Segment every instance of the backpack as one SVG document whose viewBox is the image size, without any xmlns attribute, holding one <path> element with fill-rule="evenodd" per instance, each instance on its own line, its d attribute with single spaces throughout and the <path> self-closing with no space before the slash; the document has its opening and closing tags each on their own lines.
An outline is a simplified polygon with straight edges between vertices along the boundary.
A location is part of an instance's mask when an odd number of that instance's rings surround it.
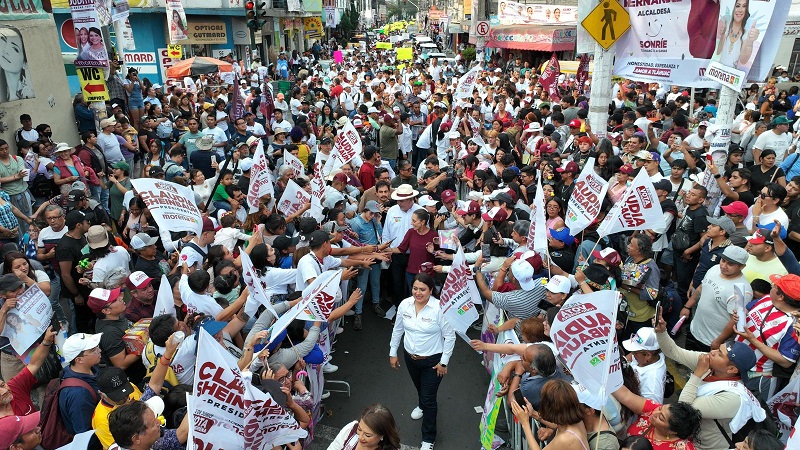
<svg viewBox="0 0 800 450">
<path fill-rule="evenodd" d="M 57 188 L 53 179 L 48 179 L 43 173 L 38 173 L 31 182 L 29 189 L 32 196 L 36 198 L 44 198 L 49 199 L 57 195 Z"/>
<path fill-rule="evenodd" d="M 41 411 L 40 423 L 42 438 L 41 444 L 43 448 L 50 449 L 54 449 L 59 448 L 71 442 L 74 436 L 67 431 L 61 416 L 59 408 L 59 396 L 62 389 L 70 387 L 81 387 L 88 390 L 91 394 L 95 403 L 99 401 L 97 394 L 91 386 L 83 380 L 76 378 L 70 378 L 62 379 L 58 378 L 49 382 L 46 389 Z"/>
</svg>

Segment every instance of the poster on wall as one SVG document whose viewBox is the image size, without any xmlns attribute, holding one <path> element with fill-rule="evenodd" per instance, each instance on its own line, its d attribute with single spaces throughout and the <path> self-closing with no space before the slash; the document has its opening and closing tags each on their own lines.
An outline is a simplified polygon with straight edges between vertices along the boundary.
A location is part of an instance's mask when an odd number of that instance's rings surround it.
<svg viewBox="0 0 800 450">
<path fill-rule="evenodd" d="M 76 67 L 108 67 L 108 56 L 101 30 L 102 25 L 99 21 L 95 2 L 91 0 L 70 0 L 70 6 L 76 38 L 77 53 L 77 58 L 74 63 Z"/>
<path fill-rule="evenodd" d="M 574 6 L 553 5 L 531 4 L 527 4 L 503 0 L 499 0 L 498 5 L 498 17 L 500 24 L 504 25 L 519 24 L 553 24 L 576 25 L 578 16 L 578 7 Z"/>
<path fill-rule="evenodd" d="M 26 51 L 20 31 L 16 28 L 0 24 L 0 103 L 17 100 L 34 98 L 34 91 Z"/>
<path fill-rule="evenodd" d="M 170 39 L 170 43 L 174 44 L 188 39 L 187 27 L 188 27 L 185 13 L 182 4 L 180 0 L 167 0 L 166 5 L 167 20 L 169 24 Z"/>
<path fill-rule="evenodd" d="M 631 29 L 617 41 L 614 75 L 638 81 L 698 87 L 717 87 L 719 82 L 705 75 L 711 61 L 744 72 L 747 79 L 759 81 L 768 75 L 780 41 L 780 32 L 783 28 L 791 0 L 776 0 L 750 1 L 722 0 L 718 2 L 710 1 L 676 2 L 665 5 L 646 2 L 627 2 L 626 8 L 631 18 Z"/>
</svg>

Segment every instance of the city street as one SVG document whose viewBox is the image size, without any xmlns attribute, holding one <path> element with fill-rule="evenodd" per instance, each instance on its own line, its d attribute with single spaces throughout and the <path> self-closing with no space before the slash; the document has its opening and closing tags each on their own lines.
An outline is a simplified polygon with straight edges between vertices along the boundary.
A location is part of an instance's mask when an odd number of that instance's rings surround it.
<svg viewBox="0 0 800 450">
<path fill-rule="evenodd" d="M 420 421 L 411 420 L 410 414 L 416 405 L 416 392 L 401 357 L 401 368 L 397 370 L 390 369 L 388 354 L 392 328 L 392 321 L 378 318 L 366 305 L 364 311 L 364 330 L 355 332 L 352 328 L 353 317 L 346 317 L 345 332 L 339 335 L 332 362 L 340 367 L 338 371 L 328 375 L 327 379 L 348 381 L 351 387 L 351 397 L 347 398 L 346 394 L 335 392 L 324 402 L 330 413 L 320 421 L 311 450 L 324 450 L 343 426 L 358 418 L 364 407 L 371 403 L 381 402 L 392 411 L 400 429 L 401 443 L 412 449 L 418 448 L 421 442 Z M 439 389 L 438 402 L 439 407 L 436 449 L 463 449 L 479 447 L 479 428 L 480 414 L 473 408 L 483 405 L 489 377 L 481 364 L 481 356 L 474 351 L 462 339 L 457 338 L 454 354 L 448 365 L 448 372 Z M 470 336 L 477 336 L 478 332 L 470 329 Z"/>
</svg>

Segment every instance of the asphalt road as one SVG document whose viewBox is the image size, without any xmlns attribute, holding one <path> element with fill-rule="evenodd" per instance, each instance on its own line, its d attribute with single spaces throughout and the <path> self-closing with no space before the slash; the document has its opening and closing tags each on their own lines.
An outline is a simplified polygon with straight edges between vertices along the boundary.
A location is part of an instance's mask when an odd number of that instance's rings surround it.
<svg viewBox="0 0 800 450">
<path fill-rule="evenodd" d="M 352 328 L 352 317 L 346 317 L 345 332 L 339 335 L 332 361 L 340 367 L 336 373 L 326 375 L 326 379 L 347 381 L 351 387 L 351 397 L 334 391 L 324 403 L 328 413 L 320 420 L 311 450 L 325 450 L 343 426 L 358 418 L 364 407 L 379 401 L 392 411 L 399 428 L 401 440 L 405 447 L 415 449 L 421 445 L 421 421 L 413 421 L 409 415 L 416 405 L 417 395 L 402 359 L 400 370 L 394 370 L 389 365 L 388 354 L 392 328 L 392 321 L 376 317 L 370 308 L 364 307 L 364 329 L 356 332 Z M 480 414 L 476 413 L 474 408 L 483 404 L 489 380 L 488 374 L 481 365 L 481 356 L 474 351 L 462 339 L 457 338 L 454 354 L 448 365 L 448 373 L 440 386 L 438 394 L 438 435 L 435 449 L 479 449 L 479 428 Z M 479 333 L 471 329 L 469 335 L 475 337 Z"/>
</svg>

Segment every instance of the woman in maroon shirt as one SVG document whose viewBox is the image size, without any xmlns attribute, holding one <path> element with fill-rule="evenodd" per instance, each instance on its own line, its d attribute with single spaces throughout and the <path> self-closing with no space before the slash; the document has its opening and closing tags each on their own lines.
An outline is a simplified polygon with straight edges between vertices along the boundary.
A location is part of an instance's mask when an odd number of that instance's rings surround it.
<svg viewBox="0 0 800 450">
<path fill-rule="evenodd" d="M 438 233 L 427 226 L 430 218 L 430 213 L 423 209 L 419 209 L 413 212 L 411 222 L 412 228 L 408 230 L 399 246 L 395 248 L 387 249 L 392 253 L 409 253 L 409 260 L 406 270 L 406 279 L 410 292 L 415 276 L 421 271 L 421 265 L 424 263 L 434 264 L 434 255 L 427 250 L 427 244 L 433 242 Z M 435 250 L 439 247 L 434 245 Z"/>
</svg>

